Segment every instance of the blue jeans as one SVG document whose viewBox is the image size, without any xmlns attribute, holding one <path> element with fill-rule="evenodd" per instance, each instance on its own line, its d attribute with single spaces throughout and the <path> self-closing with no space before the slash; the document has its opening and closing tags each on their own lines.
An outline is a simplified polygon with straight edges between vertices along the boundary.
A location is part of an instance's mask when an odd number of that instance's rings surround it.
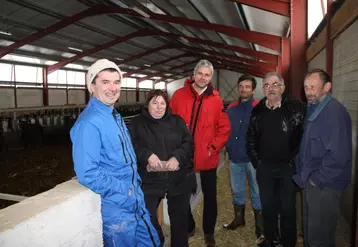
<svg viewBox="0 0 358 247">
<path fill-rule="evenodd" d="M 259 189 L 256 178 L 256 171 L 252 166 L 251 162 L 245 163 L 234 163 L 230 160 L 230 175 L 231 185 L 233 196 L 233 205 L 246 205 L 245 187 L 246 181 L 246 175 L 248 178 L 250 193 L 250 198 L 252 203 L 252 207 L 256 210 L 262 210 L 261 202 L 260 200 Z"/>
</svg>

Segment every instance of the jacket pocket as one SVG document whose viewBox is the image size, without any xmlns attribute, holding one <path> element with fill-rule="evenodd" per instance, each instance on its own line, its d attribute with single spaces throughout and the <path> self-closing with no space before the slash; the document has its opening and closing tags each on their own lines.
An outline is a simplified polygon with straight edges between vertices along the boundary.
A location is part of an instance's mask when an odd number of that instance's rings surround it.
<svg viewBox="0 0 358 247">
<path fill-rule="evenodd" d="M 318 158 L 322 158 L 326 152 L 326 150 L 324 147 L 323 143 L 321 139 L 317 137 L 314 137 L 309 139 L 309 146 L 308 150 L 310 150 L 310 155 L 311 157 L 316 159 Z"/>
<path fill-rule="evenodd" d="M 120 206 L 127 209 L 128 210 L 134 209 L 135 204 L 136 200 L 136 196 L 135 194 L 136 192 L 134 186 L 130 184 L 127 184 L 123 183 L 118 190 L 113 188 L 107 194 L 103 196 L 104 198 L 105 199 L 111 202 L 116 205 Z"/>
</svg>

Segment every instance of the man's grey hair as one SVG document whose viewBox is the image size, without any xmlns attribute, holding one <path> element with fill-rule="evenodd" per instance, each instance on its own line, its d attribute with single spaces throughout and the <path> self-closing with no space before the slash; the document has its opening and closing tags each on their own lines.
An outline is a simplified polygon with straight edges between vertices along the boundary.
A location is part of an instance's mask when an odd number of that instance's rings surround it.
<svg viewBox="0 0 358 247">
<path fill-rule="evenodd" d="M 268 78 L 274 76 L 276 76 L 278 78 L 279 82 L 283 84 L 283 85 L 285 84 L 284 81 L 283 76 L 276 72 L 270 72 L 264 75 L 266 76 L 263 77 L 263 81 Z"/>
<path fill-rule="evenodd" d="M 198 69 L 202 67 L 206 67 L 211 69 L 212 73 L 213 76 L 214 72 L 214 68 L 211 62 L 207 60 L 203 59 L 199 61 L 196 65 L 194 69 L 194 75 L 195 75 Z"/>
</svg>

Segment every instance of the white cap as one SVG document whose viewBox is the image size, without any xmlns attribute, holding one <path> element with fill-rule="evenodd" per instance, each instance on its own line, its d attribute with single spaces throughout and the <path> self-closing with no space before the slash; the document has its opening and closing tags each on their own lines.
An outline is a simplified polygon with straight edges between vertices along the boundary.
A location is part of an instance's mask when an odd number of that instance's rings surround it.
<svg viewBox="0 0 358 247">
<path fill-rule="evenodd" d="M 119 72 L 120 77 L 120 81 L 122 81 L 122 73 L 118 66 L 113 62 L 108 60 L 109 59 L 101 59 L 99 60 L 98 60 L 93 64 L 89 67 L 87 74 L 87 85 L 88 91 L 92 94 L 91 88 L 90 86 L 97 74 L 102 71 L 110 68 L 114 69 Z"/>
</svg>

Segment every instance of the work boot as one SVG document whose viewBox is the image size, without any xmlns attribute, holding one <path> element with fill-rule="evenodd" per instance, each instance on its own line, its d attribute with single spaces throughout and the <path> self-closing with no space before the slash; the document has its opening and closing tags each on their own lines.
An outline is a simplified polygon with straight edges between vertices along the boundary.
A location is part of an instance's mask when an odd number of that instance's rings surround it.
<svg viewBox="0 0 358 247">
<path fill-rule="evenodd" d="M 257 237 L 256 243 L 259 244 L 260 244 L 265 240 L 263 228 L 263 215 L 261 210 L 255 210 L 254 208 L 255 225 L 255 233 Z"/>
<path fill-rule="evenodd" d="M 245 205 L 234 205 L 235 216 L 234 217 L 233 221 L 229 224 L 224 224 L 224 228 L 232 230 L 236 229 L 238 227 L 244 227 L 245 225 Z"/>
<path fill-rule="evenodd" d="M 216 243 L 214 236 L 214 234 L 205 234 L 205 243 L 206 247 L 215 247 Z"/>
</svg>

